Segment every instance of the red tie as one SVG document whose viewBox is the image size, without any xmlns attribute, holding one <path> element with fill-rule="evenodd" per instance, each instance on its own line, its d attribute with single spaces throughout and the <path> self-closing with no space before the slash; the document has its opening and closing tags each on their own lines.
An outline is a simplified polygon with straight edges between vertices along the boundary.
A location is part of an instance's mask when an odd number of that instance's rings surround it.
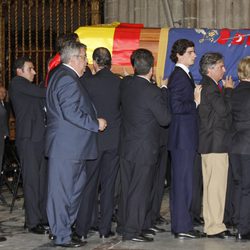
<svg viewBox="0 0 250 250">
<path fill-rule="evenodd" d="M 220 84 L 217 84 L 218 87 L 220 92 L 222 92 L 222 86 L 221 88 Z"/>
</svg>

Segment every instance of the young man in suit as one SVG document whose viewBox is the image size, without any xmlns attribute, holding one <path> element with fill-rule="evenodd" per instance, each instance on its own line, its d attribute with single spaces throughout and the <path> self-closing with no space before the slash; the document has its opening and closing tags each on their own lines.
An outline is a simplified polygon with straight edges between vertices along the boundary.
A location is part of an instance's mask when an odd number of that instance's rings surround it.
<svg viewBox="0 0 250 250">
<path fill-rule="evenodd" d="M 226 71 L 222 55 L 219 53 L 205 53 L 200 60 L 200 72 L 203 78 L 200 83 L 202 85 L 201 98 L 201 102 L 199 108 L 199 151 L 201 154 L 202 162 L 203 188 L 203 202 L 204 230 L 208 237 L 227 239 L 233 236 L 232 235 L 223 222 L 227 183 L 228 171 L 229 164 L 228 155 L 230 145 L 230 141 L 231 115 L 231 98 L 233 86 L 233 82 L 231 77 L 227 77 L 223 82 L 224 88 L 223 90 L 219 84 L 219 82 L 223 77 Z"/>
<path fill-rule="evenodd" d="M 9 93 L 15 116 L 16 122 L 16 136 L 15 141 L 21 165 L 23 182 L 25 207 L 25 225 L 30 232 L 40 234 L 48 232 L 47 225 L 46 205 L 47 193 L 47 169 L 44 151 L 45 127 L 45 121 L 44 104 L 46 92 L 46 88 L 41 88 L 32 83 L 36 73 L 32 62 L 28 57 L 24 56 L 17 59 L 14 64 L 14 71 L 16 75 L 10 82 Z"/>
<path fill-rule="evenodd" d="M 47 210 L 49 222 L 54 239 L 55 246 L 70 247 L 81 247 L 86 243 L 76 239 L 72 239 L 72 234 L 71 227 L 75 221 L 83 194 L 83 190 L 86 179 L 86 160 L 97 159 L 97 134 L 98 130 L 103 131 L 107 125 L 107 121 L 101 118 L 97 118 L 95 109 L 85 88 L 81 84 L 79 79 L 84 73 L 87 61 L 85 45 L 78 42 L 72 42 L 66 44 L 61 51 L 61 56 L 62 64 L 57 67 L 50 75 L 46 98 L 47 110 L 47 129 L 45 150 L 48 157 L 48 193 Z"/>
<path fill-rule="evenodd" d="M 101 47 L 95 49 L 93 53 L 93 66 L 96 74 L 86 79 L 81 79 L 83 85 L 87 90 L 96 108 L 98 116 L 105 117 L 109 126 L 105 131 L 98 133 L 98 158 L 95 160 L 87 161 L 86 176 L 86 185 L 84 189 L 84 194 L 77 218 L 76 223 L 76 232 L 78 236 L 86 236 L 91 226 L 91 216 L 93 212 L 94 205 L 99 206 L 96 204 L 99 186 L 99 184 L 101 189 L 100 194 L 100 212 L 99 231 L 100 237 L 107 238 L 114 235 L 114 234 L 111 230 L 115 182 L 119 165 L 118 146 L 119 144 L 121 115 L 120 114 L 120 83 L 121 79 L 110 71 L 111 65 L 111 55 L 108 49 Z"/>
<path fill-rule="evenodd" d="M 130 240 L 140 242 L 148 242 L 154 240 L 150 237 L 148 237 L 143 233 L 144 225 L 148 213 L 151 209 L 151 192 L 153 185 L 153 179 L 159 155 L 160 141 L 160 132 L 159 125 L 165 126 L 169 124 L 170 120 L 166 102 L 164 98 L 164 93 L 155 85 L 150 82 L 153 73 L 154 59 L 152 53 L 145 49 L 138 49 L 133 52 L 131 56 L 131 62 L 134 69 L 134 76 L 129 76 L 124 78 L 121 83 L 122 126 L 121 137 L 121 158 L 120 162 L 121 174 L 121 194 L 118 215 L 118 226 L 117 231 L 123 234 L 123 240 Z"/>
<path fill-rule="evenodd" d="M 191 211 L 192 196 L 193 180 L 193 176 L 195 160 L 198 144 L 198 124 L 197 107 L 200 102 L 200 88 L 195 86 L 194 81 L 188 68 L 194 64 L 196 56 L 193 42 L 185 39 L 181 39 L 176 41 L 173 45 L 170 58 L 176 64 L 174 70 L 170 75 L 168 85 L 170 101 L 170 108 L 172 120 L 169 128 L 168 147 L 171 157 L 171 166 L 172 170 L 171 183 L 170 206 L 171 212 L 171 229 L 176 238 L 184 239 L 182 238 L 199 238 L 201 235 L 199 231 L 193 229 L 193 221 Z"/>
</svg>

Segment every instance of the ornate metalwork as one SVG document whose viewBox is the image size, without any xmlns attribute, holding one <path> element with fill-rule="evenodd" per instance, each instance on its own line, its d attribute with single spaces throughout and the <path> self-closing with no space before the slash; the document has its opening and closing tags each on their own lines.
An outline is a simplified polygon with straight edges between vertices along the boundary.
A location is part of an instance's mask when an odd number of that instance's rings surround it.
<svg viewBox="0 0 250 250">
<path fill-rule="evenodd" d="M 95 17 L 101 14 L 98 11 L 98 3 L 103 2 L 99 0 L 26 0 L 3 0 L 0 4 L 0 12 L 1 20 L 0 37 L 1 47 L 0 65 L 1 69 L 0 80 L 2 79 L 4 84 L 9 82 L 13 76 L 11 71 L 14 59 L 22 55 L 27 55 L 31 57 L 34 63 L 37 74 L 36 79 L 36 83 L 38 83 L 45 78 L 47 70 L 47 61 L 55 52 L 56 39 L 60 34 L 72 32 L 82 25 L 90 25 L 94 22 L 97 23 L 99 19 Z M 95 18 L 90 17 L 93 14 Z M 3 55 L 5 52 L 6 56 Z"/>
</svg>

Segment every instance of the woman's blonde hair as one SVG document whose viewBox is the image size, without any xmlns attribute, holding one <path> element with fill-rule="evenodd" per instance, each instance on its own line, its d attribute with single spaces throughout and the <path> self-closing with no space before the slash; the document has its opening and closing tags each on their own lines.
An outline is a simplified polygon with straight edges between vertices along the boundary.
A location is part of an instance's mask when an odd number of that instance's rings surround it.
<svg viewBox="0 0 250 250">
<path fill-rule="evenodd" d="M 250 79 L 250 56 L 248 56 L 242 59 L 241 60 L 238 65 L 238 76 L 240 80 L 245 79 Z"/>
</svg>

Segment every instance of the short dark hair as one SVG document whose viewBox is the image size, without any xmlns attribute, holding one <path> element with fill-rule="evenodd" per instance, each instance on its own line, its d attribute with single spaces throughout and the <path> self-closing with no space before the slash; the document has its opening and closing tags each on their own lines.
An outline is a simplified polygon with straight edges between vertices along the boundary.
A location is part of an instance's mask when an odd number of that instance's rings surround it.
<svg viewBox="0 0 250 250">
<path fill-rule="evenodd" d="M 16 70 L 19 69 L 23 69 L 25 62 L 32 62 L 32 61 L 28 56 L 24 55 L 24 56 L 17 58 L 14 63 L 13 67 L 13 71 L 16 76 Z"/>
<path fill-rule="evenodd" d="M 144 75 L 148 74 L 151 68 L 153 67 L 154 63 L 154 58 L 152 52 L 146 49 L 141 48 L 134 51 L 133 52 L 130 58 L 132 66 L 133 66 L 135 75 Z"/>
<path fill-rule="evenodd" d="M 74 33 L 69 33 L 65 34 L 62 34 L 58 37 L 56 47 L 58 52 L 60 52 L 65 45 L 66 42 L 76 42 L 79 38 L 78 34 Z"/>
<path fill-rule="evenodd" d="M 177 63 L 178 59 L 177 54 L 182 55 L 186 52 L 187 48 L 194 47 L 195 47 L 194 43 L 192 41 L 185 39 L 180 39 L 176 41 L 175 42 L 172 47 L 171 51 L 170 58 L 174 63 Z"/>
<path fill-rule="evenodd" d="M 92 58 L 92 59 L 96 61 L 97 65 L 102 68 L 107 67 L 107 68 L 111 68 L 111 56 L 110 52 L 107 48 L 103 47 L 98 47 L 100 48 L 96 48 L 93 53 Z"/>
<path fill-rule="evenodd" d="M 199 70 L 202 76 L 203 75 L 207 75 L 208 71 L 208 68 L 210 68 L 216 64 L 218 62 L 223 60 L 223 55 L 217 52 L 206 52 L 201 58 L 199 64 L 200 68 Z"/>
</svg>

